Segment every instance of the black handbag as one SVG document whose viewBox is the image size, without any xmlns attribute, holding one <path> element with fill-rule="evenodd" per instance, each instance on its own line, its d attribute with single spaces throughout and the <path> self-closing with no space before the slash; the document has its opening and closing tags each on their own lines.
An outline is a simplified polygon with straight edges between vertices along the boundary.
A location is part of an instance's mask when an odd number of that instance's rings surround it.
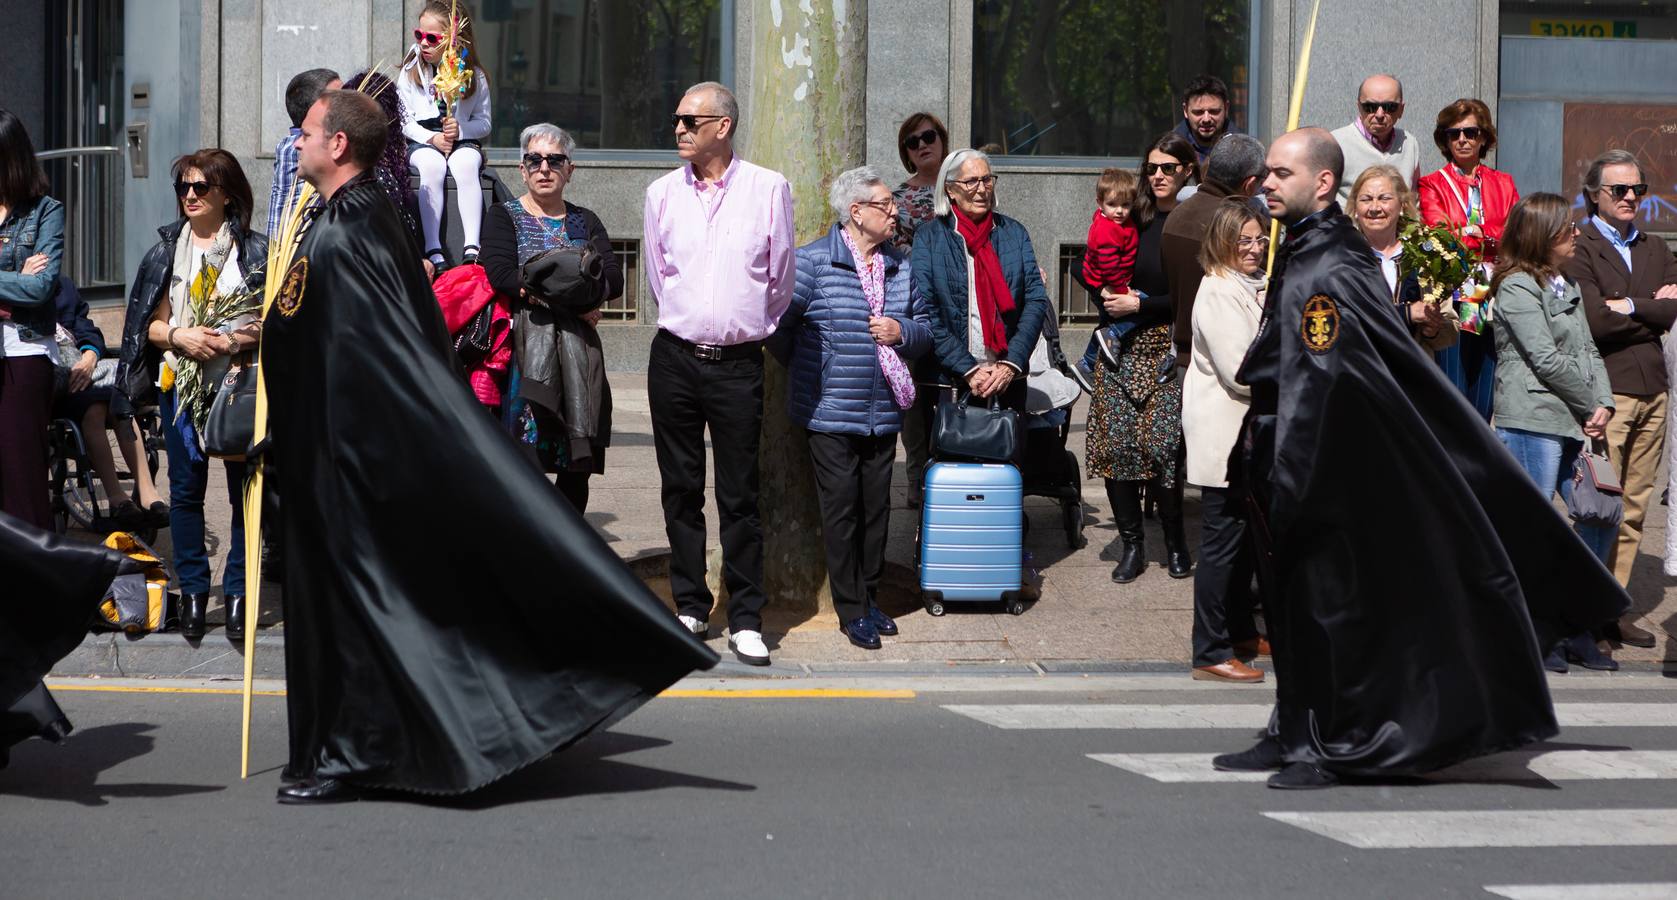
<svg viewBox="0 0 1677 900">
<path fill-rule="evenodd" d="M 483 361 L 489 355 L 493 340 L 493 319 L 495 308 L 495 301 L 491 300 L 472 316 L 456 335 L 454 347 L 462 368 L 470 369 Z"/>
<path fill-rule="evenodd" d="M 934 420 L 932 438 L 934 456 L 940 460 L 991 462 L 1011 462 L 1016 455 L 1018 444 L 1018 421 L 1016 411 L 1000 407 L 998 397 L 991 397 L 987 406 L 970 406 L 971 393 L 963 391 L 956 400 L 945 399 L 939 403 Z"/>
<path fill-rule="evenodd" d="M 204 452 L 206 456 L 233 461 L 244 461 L 254 435 L 255 413 L 258 364 L 252 355 L 247 354 L 231 366 L 221 380 L 208 413 L 203 436 Z"/>
</svg>

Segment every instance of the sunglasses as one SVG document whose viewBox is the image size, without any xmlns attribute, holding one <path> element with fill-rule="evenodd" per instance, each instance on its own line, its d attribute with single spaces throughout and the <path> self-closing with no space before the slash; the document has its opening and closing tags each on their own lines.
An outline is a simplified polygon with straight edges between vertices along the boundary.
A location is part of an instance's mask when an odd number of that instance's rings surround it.
<svg viewBox="0 0 1677 900">
<path fill-rule="evenodd" d="M 1608 192 L 1616 199 L 1622 199 L 1628 194 L 1633 193 L 1638 197 L 1648 197 L 1649 187 L 1648 183 L 1637 183 L 1635 184 L 1621 184 L 1603 185 L 1601 190 Z"/>
<path fill-rule="evenodd" d="M 415 41 L 428 47 L 436 46 L 444 40 L 444 35 L 419 29 L 414 29 L 413 33 Z"/>
<path fill-rule="evenodd" d="M 669 119 L 673 129 L 678 123 L 690 132 L 698 130 L 700 120 L 711 120 L 725 118 L 727 116 L 719 115 L 672 114 Z"/>
<path fill-rule="evenodd" d="M 1142 172 L 1145 177 L 1161 172 L 1168 176 L 1173 176 L 1179 172 L 1184 165 L 1180 163 L 1164 163 L 1160 164 L 1150 163 L 1145 163 L 1142 168 Z"/>
<path fill-rule="evenodd" d="M 1469 126 L 1471 127 L 1451 128 L 1445 129 L 1444 133 L 1448 141 L 1454 141 L 1460 138 L 1465 138 L 1469 140 L 1477 140 L 1481 137 L 1482 131 L 1479 127 Z"/>
<path fill-rule="evenodd" d="M 929 146 L 938 139 L 938 132 L 934 129 L 929 128 L 919 133 L 909 135 L 903 142 L 903 146 L 910 151 L 916 150 L 923 144 Z"/>
<path fill-rule="evenodd" d="M 1361 101 L 1359 106 L 1363 114 L 1371 115 L 1378 111 L 1383 111 L 1389 115 L 1396 115 L 1402 105 L 1401 101 Z"/>
<path fill-rule="evenodd" d="M 183 199 L 187 197 L 189 192 L 200 198 L 205 197 L 210 190 L 220 186 L 206 181 L 189 182 L 185 181 L 175 181 L 174 188 L 177 197 Z"/>
<path fill-rule="evenodd" d="M 525 167 L 533 172 L 540 169 L 544 163 L 553 170 L 558 171 L 570 161 L 568 156 L 560 153 L 540 154 L 531 152 L 523 155 L 522 160 Z"/>
</svg>

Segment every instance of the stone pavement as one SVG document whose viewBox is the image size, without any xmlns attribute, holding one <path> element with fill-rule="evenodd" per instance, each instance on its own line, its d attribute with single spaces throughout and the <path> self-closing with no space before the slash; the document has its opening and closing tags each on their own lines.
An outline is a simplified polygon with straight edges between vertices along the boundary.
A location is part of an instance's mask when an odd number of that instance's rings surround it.
<svg viewBox="0 0 1677 900">
<path fill-rule="evenodd" d="M 1160 565 L 1164 548 L 1157 521 L 1147 521 L 1148 570 L 1137 582 L 1118 586 L 1109 580 L 1116 532 L 1100 481 L 1085 482 L 1085 548 L 1068 549 L 1057 503 L 1037 497 L 1025 500 L 1032 527 L 1026 545 L 1043 574 L 1041 598 L 1018 617 L 994 607 L 952 607 L 945 617 L 929 616 L 916 600 L 911 567 L 915 512 L 908 510 L 900 447 L 887 556 L 891 565 L 880 603 L 899 618 L 902 633 L 873 653 L 850 646 L 830 615 L 807 618 L 767 612 L 765 633 L 777 664 L 770 674 L 806 673 L 858 666 L 917 671 L 927 668 L 1080 670 L 1187 669 L 1192 621 L 1192 579 L 1171 580 Z M 613 373 L 614 435 L 605 474 L 594 478 L 587 519 L 660 596 L 668 597 L 662 558 L 667 554 L 644 374 Z M 202 675 L 238 673 L 238 658 L 215 628 L 200 646 L 192 647 L 176 635 L 155 635 L 136 641 L 113 635 L 95 635 L 59 668 L 60 674 Z M 1644 626 L 1661 634 L 1654 650 L 1620 648 L 1614 655 L 1629 668 L 1677 668 L 1677 580 L 1663 574 L 1659 555 L 1664 548 L 1666 507 L 1657 505 L 1651 512 L 1631 591 Z M 219 572 L 229 516 L 221 467 L 213 467 L 207 510 Z M 710 645 L 731 662 L 725 639 L 725 615 L 713 613 Z M 1068 447 L 1082 460 L 1084 403 L 1078 402 Z M 278 585 L 264 589 L 262 620 L 278 626 Z M 1198 493 L 1190 487 L 1186 504 L 1190 539 L 1198 535 Z M 275 652 L 259 653 L 259 660 L 276 664 L 282 628 L 272 628 L 262 639 Z M 717 520 L 713 499 L 706 511 L 714 569 Z M 164 531 L 157 548 L 168 556 L 168 538 Z M 221 614 L 217 606 L 209 616 L 214 624 Z"/>
</svg>

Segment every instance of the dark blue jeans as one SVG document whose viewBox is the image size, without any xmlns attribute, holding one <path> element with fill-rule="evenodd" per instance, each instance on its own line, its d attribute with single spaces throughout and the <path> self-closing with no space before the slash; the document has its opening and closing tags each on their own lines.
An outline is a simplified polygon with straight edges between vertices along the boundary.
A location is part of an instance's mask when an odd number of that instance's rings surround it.
<svg viewBox="0 0 1677 900">
<path fill-rule="evenodd" d="M 174 553 L 173 563 L 178 582 L 177 589 L 183 594 L 207 593 L 210 589 L 211 573 L 207 552 L 204 501 L 207 489 L 209 462 L 198 450 L 195 436 L 190 438 L 183 428 L 174 423 L 176 408 L 175 395 L 172 390 L 161 394 L 160 407 L 166 446 L 170 487 L 170 527 Z M 224 594 L 244 595 L 245 556 L 242 499 L 246 470 L 244 462 L 225 462 L 232 522 L 227 541 L 228 556 L 222 582 Z"/>
</svg>

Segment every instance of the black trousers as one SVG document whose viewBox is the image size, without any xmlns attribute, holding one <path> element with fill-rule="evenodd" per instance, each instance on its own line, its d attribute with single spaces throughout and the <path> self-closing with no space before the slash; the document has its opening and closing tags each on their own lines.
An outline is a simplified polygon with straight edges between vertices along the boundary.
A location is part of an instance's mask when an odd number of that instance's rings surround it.
<svg viewBox="0 0 1677 900">
<path fill-rule="evenodd" d="M 809 447 L 823 524 L 823 539 L 834 608 L 842 623 L 864 616 L 874 600 L 883 573 L 890 504 L 890 488 L 896 441 L 896 435 L 868 436 L 809 431 Z"/>
<path fill-rule="evenodd" d="M 715 601 L 705 582 L 705 432 L 708 427 L 712 444 L 723 559 L 723 581 L 729 593 L 728 618 L 730 629 L 761 631 L 761 611 L 766 600 L 763 588 L 763 543 L 758 503 L 760 482 L 758 453 L 763 402 L 764 367 L 760 354 L 725 360 L 700 360 L 661 332 L 653 341 L 648 366 L 647 384 L 666 529 L 671 549 L 670 582 L 678 613 L 707 620 Z"/>
<path fill-rule="evenodd" d="M 1193 665 L 1197 667 L 1217 665 L 1234 657 L 1232 643 L 1257 637 L 1251 601 L 1251 585 L 1253 574 L 1252 547 L 1248 537 L 1246 495 L 1240 488 L 1201 488 L 1202 539 L 1194 586 Z"/>
</svg>

